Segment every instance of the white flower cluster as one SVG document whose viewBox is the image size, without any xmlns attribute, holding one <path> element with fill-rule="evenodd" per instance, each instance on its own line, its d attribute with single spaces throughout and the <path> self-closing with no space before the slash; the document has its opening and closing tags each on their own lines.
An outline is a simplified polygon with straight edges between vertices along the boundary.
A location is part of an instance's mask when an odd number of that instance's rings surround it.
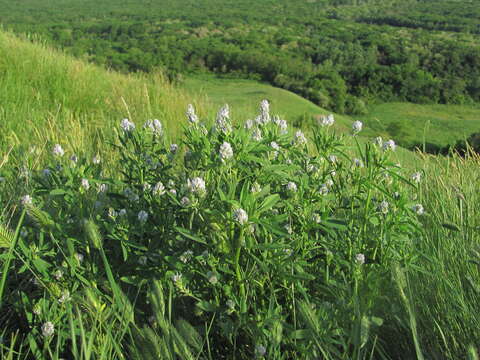
<svg viewBox="0 0 480 360">
<path fill-rule="evenodd" d="M 246 211 L 240 208 L 233 211 L 233 220 L 241 225 L 245 225 L 248 221 L 248 215 Z"/>
<path fill-rule="evenodd" d="M 330 114 L 326 116 L 322 115 L 319 120 L 320 126 L 325 127 L 329 127 L 333 125 L 335 120 L 333 114 Z"/>
<path fill-rule="evenodd" d="M 202 178 L 198 177 L 195 177 L 195 178 L 187 180 L 187 187 L 191 193 L 202 195 L 206 192 L 206 187 L 205 182 Z"/>
<path fill-rule="evenodd" d="M 382 148 L 383 151 L 389 151 L 387 150 L 395 151 L 396 147 L 395 141 L 391 139 L 383 143 Z"/>
<path fill-rule="evenodd" d="M 387 214 L 389 210 L 389 203 L 387 201 L 383 200 L 378 206 L 378 210 L 383 214 Z"/>
<path fill-rule="evenodd" d="M 27 205 L 31 205 L 32 203 L 32 199 L 30 195 L 24 195 L 21 200 L 22 205 L 26 206 Z"/>
<path fill-rule="evenodd" d="M 187 106 L 187 110 L 186 112 L 187 118 L 190 123 L 194 124 L 198 123 L 198 117 L 195 112 L 195 110 L 192 104 L 190 104 Z"/>
<path fill-rule="evenodd" d="M 54 332 L 54 325 L 52 322 L 48 321 L 43 324 L 41 328 L 42 334 L 45 337 L 49 337 L 53 336 Z"/>
<path fill-rule="evenodd" d="M 277 115 L 274 119 L 274 123 L 278 126 L 280 130 L 280 134 L 282 135 L 287 134 L 288 130 L 287 131 L 288 126 L 287 121 L 283 119 L 280 119 Z"/>
<path fill-rule="evenodd" d="M 307 139 L 302 131 L 298 130 L 295 134 L 294 137 L 294 143 L 297 145 L 303 145 L 307 143 Z"/>
<path fill-rule="evenodd" d="M 217 114 L 215 128 L 216 130 L 225 134 L 229 134 L 232 130 L 232 126 L 230 122 L 230 119 L 229 108 L 228 104 L 226 104 L 222 107 L 221 107 Z"/>
<path fill-rule="evenodd" d="M 422 174 L 420 172 L 416 172 L 411 175 L 411 180 L 412 178 L 413 182 L 417 183 L 417 184 L 421 182 Z"/>
<path fill-rule="evenodd" d="M 140 223 L 145 223 L 148 219 L 149 216 L 147 212 L 143 210 L 142 210 L 138 213 L 137 217 Z"/>
<path fill-rule="evenodd" d="M 144 129 L 148 129 L 156 136 L 161 136 L 163 133 L 163 127 L 161 122 L 157 119 L 152 119 L 154 120 L 147 120 L 144 124 Z"/>
<path fill-rule="evenodd" d="M 363 123 L 362 122 L 357 120 L 352 124 L 352 128 L 353 134 L 357 134 L 361 131 L 363 127 Z"/>
<path fill-rule="evenodd" d="M 63 156 L 65 152 L 64 151 L 60 144 L 56 144 L 53 149 L 52 152 L 54 156 L 61 157 Z"/>
<path fill-rule="evenodd" d="M 223 142 L 223 143 L 220 147 L 219 152 L 220 158 L 222 162 L 229 159 L 233 157 L 233 150 L 229 142 Z"/>
<path fill-rule="evenodd" d="M 262 139 L 262 133 L 260 129 L 259 128 L 255 128 L 252 133 L 252 139 L 255 141 L 261 141 Z"/>
<path fill-rule="evenodd" d="M 155 196 L 160 196 L 166 193 L 165 187 L 162 182 L 159 181 L 153 188 L 152 193 Z"/>
<path fill-rule="evenodd" d="M 355 261 L 356 259 L 357 264 L 362 265 L 365 263 L 365 255 L 361 253 L 360 253 L 355 256 Z"/>
<path fill-rule="evenodd" d="M 134 130 L 136 125 L 127 118 L 126 118 L 122 120 L 120 126 L 124 132 L 130 132 Z"/>
<path fill-rule="evenodd" d="M 262 100 L 260 104 L 260 114 L 255 118 L 255 122 L 259 125 L 265 125 L 270 122 L 271 122 L 270 112 L 269 105 L 270 107 L 268 100 Z"/>
<path fill-rule="evenodd" d="M 423 215 L 424 213 L 424 207 L 420 204 L 416 204 L 412 206 L 412 210 L 418 215 Z"/>
<path fill-rule="evenodd" d="M 291 192 L 294 193 L 292 192 L 297 192 L 297 185 L 293 182 L 288 182 L 286 186 L 287 191 Z"/>
</svg>

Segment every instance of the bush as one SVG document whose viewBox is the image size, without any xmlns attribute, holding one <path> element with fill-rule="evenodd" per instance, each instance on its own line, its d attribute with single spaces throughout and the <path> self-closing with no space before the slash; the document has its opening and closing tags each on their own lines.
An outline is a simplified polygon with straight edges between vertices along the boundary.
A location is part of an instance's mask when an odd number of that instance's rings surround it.
<svg viewBox="0 0 480 360">
<path fill-rule="evenodd" d="M 6 318 L 5 345 L 13 349 L 28 348 L 36 358 L 77 357 L 83 350 L 108 358 L 202 358 L 275 359 L 362 358 L 375 354 L 394 353 L 413 354 L 408 331 L 398 333 L 407 317 L 402 297 L 395 295 L 401 270 L 415 261 L 411 246 L 423 235 L 417 216 L 423 213 L 423 206 L 412 203 L 412 186 L 400 176 L 401 169 L 389 160 L 389 150 L 395 149 L 392 141 L 382 148 L 368 143 L 363 149 L 353 136 L 357 154 L 348 155 L 347 140 L 332 133 L 328 126 L 318 128 L 310 141 L 302 132 L 288 132 L 285 121 L 271 116 L 265 100 L 258 117 L 242 126 L 232 126 L 227 106 L 219 110 L 214 127 L 207 129 L 190 106 L 182 145 L 168 143 L 159 120 L 147 121 L 141 129 L 125 118 L 122 122 L 115 145 L 119 159 L 118 164 L 107 164 L 98 159 L 65 155 L 60 145 L 55 145 L 50 165 L 34 176 L 32 192 L 21 199 L 25 212 L 19 214 L 16 233 L 4 228 L 2 234 L 6 249 L 17 249 L 1 255 L 9 257 L 3 303 L 10 316 Z M 395 337 L 395 344 L 382 342 Z"/>
</svg>

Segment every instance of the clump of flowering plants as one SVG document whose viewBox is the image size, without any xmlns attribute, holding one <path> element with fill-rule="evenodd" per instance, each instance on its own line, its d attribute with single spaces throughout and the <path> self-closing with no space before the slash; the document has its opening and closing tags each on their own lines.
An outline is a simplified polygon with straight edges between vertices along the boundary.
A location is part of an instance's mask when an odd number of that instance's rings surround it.
<svg viewBox="0 0 480 360">
<path fill-rule="evenodd" d="M 396 315 L 384 302 L 394 288 L 388 270 L 395 264 L 405 265 L 415 262 L 410 246 L 422 236 L 418 216 L 425 216 L 412 197 L 415 186 L 390 159 L 395 146 L 392 140 L 384 147 L 381 139 L 361 146 L 356 137 L 339 137 L 330 128 L 334 121 L 330 114 L 310 138 L 299 130 L 289 129 L 286 121 L 271 115 L 268 102 L 263 100 L 258 117 L 243 124 L 233 124 L 227 105 L 220 110 L 211 128 L 204 124 L 195 113 L 193 106 L 188 106 L 184 137 L 178 145 L 169 143 L 160 120 L 148 120 L 142 127 L 125 118 L 120 124 L 114 146 L 119 156 L 118 164 L 105 164 L 97 157 L 93 160 L 68 154 L 60 145 L 54 146 L 51 166 L 36 175 L 33 190 L 19 201 L 26 214 L 16 237 L 20 251 L 11 266 L 16 275 L 9 277 L 8 283 L 20 282 L 18 289 L 6 292 L 5 298 L 41 354 L 56 340 L 58 354 L 71 355 L 70 344 L 83 341 L 77 327 L 93 336 L 103 329 L 97 322 L 101 319 L 120 329 L 116 339 L 123 347 L 112 348 L 112 353 L 128 350 L 133 358 L 136 341 L 150 344 L 138 329 L 155 332 L 159 338 L 168 339 L 166 313 L 172 326 L 183 329 L 167 349 L 181 358 L 188 358 L 187 352 L 205 358 L 267 358 L 276 359 L 359 358 L 382 349 L 381 334 L 388 334 Z M 105 178 L 107 167 L 118 169 L 117 176 Z M 363 125 L 355 121 L 353 131 L 356 136 Z M 91 346 L 103 346 L 100 337 Z"/>
</svg>

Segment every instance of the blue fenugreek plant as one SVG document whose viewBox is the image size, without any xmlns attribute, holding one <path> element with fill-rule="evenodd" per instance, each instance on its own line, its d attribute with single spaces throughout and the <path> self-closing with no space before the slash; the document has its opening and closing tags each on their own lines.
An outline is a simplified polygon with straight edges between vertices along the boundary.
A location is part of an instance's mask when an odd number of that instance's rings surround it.
<svg viewBox="0 0 480 360">
<path fill-rule="evenodd" d="M 311 136 L 289 128 L 286 121 L 270 114 L 269 101 L 262 101 L 258 117 L 243 124 L 231 121 L 228 105 L 221 108 L 211 128 L 198 117 L 192 105 L 187 108 L 184 136 L 179 143 L 169 143 L 160 120 L 147 120 L 142 127 L 127 119 L 121 121 L 114 146 L 118 155 L 118 163 L 103 163 L 99 155 L 92 159 L 65 153 L 61 145 L 54 145 L 50 165 L 35 175 L 33 188 L 18 201 L 27 214 L 18 231 L 18 245 L 3 300 L 19 320 L 10 320 L 9 327 L 26 329 L 32 353 L 44 359 L 54 352 L 60 357 L 76 356 L 84 351 L 103 351 L 105 333 L 118 343 L 107 350 L 113 358 L 130 352 L 132 359 L 143 355 L 137 344 L 153 358 L 201 358 L 276 359 L 363 358 L 383 348 L 377 337 L 390 331 L 385 321 L 404 313 L 400 299 L 394 312 L 385 312 L 385 297 L 368 293 L 373 283 L 387 294 L 395 289 L 387 269 L 415 261 L 411 248 L 423 235 L 418 217 L 429 211 L 411 197 L 422 177 L 419 172 L 410 177 L 390 158 L 396 143 L 378 138 L 362 146 L 356 136 L 362 129 L 362 122 L 353 122 L 352 137 L 338 136 L 332 129 L 333 115 L 323 117 Z M 4 241 L 13 241 L 8 232 Z"/>
</svg>

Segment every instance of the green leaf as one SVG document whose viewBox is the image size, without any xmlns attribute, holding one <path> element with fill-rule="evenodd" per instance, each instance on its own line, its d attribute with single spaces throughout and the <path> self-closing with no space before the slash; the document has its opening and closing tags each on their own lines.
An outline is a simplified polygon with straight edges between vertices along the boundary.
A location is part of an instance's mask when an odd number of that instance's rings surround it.
<svg viewBox="0 0 480 360">
<path fill-rule="evenodd" d="M 196 304 L 197 307 L 206 312 L 215 312 L 217 308 L 216 306 L 211 303 L 207 301 L 201 301 Z"/>
<path fill-rule="evenodd" d="M 456 231 L 460 232 L 461 230 L 458 226 L 452 223 L 443 223 L 442 226 L 447 229 L 454 231 Z"/>
<path fill-rule="evenodd" d="M 65 195 L 66 193 L 66 191 L 62 189 L 54 189 L 50 191 L 49 195 L 52 196 L 56 196 Z"/>
</svg>

